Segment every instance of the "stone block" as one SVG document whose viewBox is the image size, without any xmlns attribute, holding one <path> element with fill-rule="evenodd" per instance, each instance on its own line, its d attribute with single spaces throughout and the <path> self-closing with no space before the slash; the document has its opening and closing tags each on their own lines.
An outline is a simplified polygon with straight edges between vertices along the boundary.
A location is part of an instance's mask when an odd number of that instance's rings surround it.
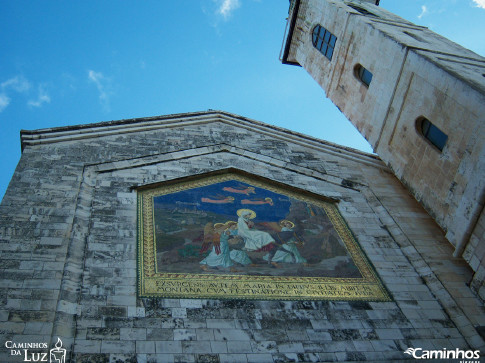
<svg viewBox="0 0 485 363">
<path fill-rule="evenodd" d="M 107 297 L 107 303 L 108 305 L 121 306 L 127 306 L 125 307 L 134 306 L 136 303 L 136 296 L 134 295 L 112 295 Z"/>
<path fill-rule="evenodd" d="M 100 353 L 101 347 L 101 340 L 90 340 L 76 339 L 75 342 L 74 349 L 76 353 Z"/>
<path fill-rule="evenodd" d="M 99 314 L 103 316 L 116 317 L 126 317 L 127 315 L 127 309 L 126 307 L 106 306 L 100 306 L 98 309 Z"/>
<path fill-rule="evenodd" d="M 250 363 L 262 363 L 273 362 L 273 357 L 271 354 L 267 353 L 259 353 L 257 354 L 246 354 L 247 362 Z"/>
<path fill-rule="evenodd" d="M 120 328 L 120 340 L 126 341 L 139 340 L 146 340 L 147 336 L 147 329 L 143 328 Z"/>
<path fill-rule="evenodd" d="M 183 322 L 184 327 L 188 329 L 202 329 L 207 328 L 206 319 L 200 318 L 202 319 L 193 320 L 195 319 L 182 319 L 178 318 L 178 320 L 182 320 Z"/>
<path fill-rule="evenodd" d="M 164 354 L 169 353 L 182 353 L 182 346 L 181 341 L 155 341 L 155 345 L 156 353 Z"/>
<path fill-rule="evenodd" d="M 117 341 L 103 340 L 101 344 L 101 353 L 116 353 L 133 354 L 134 351 L 135 353 L 135 342 L 133 341 Z"/>
<path fill-rule="evenodd" d="M 86 352 L 87 353 L 80 352 L 82 353 L 76 353 L 75 356 L 76 362 L 85 363 L 109 363 L 110 359 L 109 356 L 111 355 L 107 354 L 92 353 Z"/>
<path fill-rule="evenodd" d="M 136 344 L 136 353 L 156 353 L 155 346 L 155 342 L 153 341 L 136 341 L 135 346 Z"/>
<path fill-rule="evenodd" d="M 186 308 L 182 307 L 178 308 L 172 308 L 172 317 L 175 318 L 185 318 L 187 317 L 187 313 Z"/>
<path fill-rule="evenodd" d="M 231 341 L 238 340 L 243 341 L 247 341 L 251 340 L 250 335 L 249 333 L 243 330 L 233 329 L 214 329 L 214 336 L 215 340 Z"/>
<path fill-rule="evenodd" d="M 127 316 L 130 317 L 137 317 L 141 318 L 145 317 L 145 308 L 140 307 L 128 306 L 127 312 Z"/>
<path fill-rule="evenodd" d="M 173 340 L 174 338 L 174 334 L 172 329 L 152 328 L 147 328 L 146 331 L 146 339 L 149 340 L 153 340 L 157 341 L 162 340 L 162 341 Z"/>
<path fill-rule="evenodd" d="M 201 341 L 205 340 L 209 340 L 213 341 L 214 339 L 214 334 L 213 329 L 210 329 L 202 328 L 200 329 L 196 329 L 196 340 Z"/>
<path fill-rule="evenodd" d="M 12 322 L 49 322 L 53 321 L 54 312 L 42 311 L 13 311 L 9 313 L 8 320 Z"/>
<path fill-rule="evenodd" d="M 391 339 L 404 339 L 403 335 L 399 329 L 375 329 L 376 333 L 380 339 L 386 340 Z"/>
<path fill-rule="evenodd" d="M 220 319 L 206 319 L 208 329 L 209 328 L 228 329 L 234 329 L 235 327 L 235 322 L 234 320 Z"/>
<path fill-rule="evenodd" d="M 397 349 L 395 342 L 393 340 L 387 339 L 389 340 L 371 340 L 371 344 L 373 345 L 375 351 L 377 352 L 381 352 L 396 351 Z"/>
<path fill-rule="evenodd" d="M 212 352 L 210 342 L 208 341 L 183 341 L 181 342 L 182 346 L 182 352 L 185 353 L 210 353 Z"/>
<path fill-rule="evenodd" d="M 197 337 L 196 330 L 194 329 L 175 329 L 173 330 L 174 340 L 186 341 L 195 340 L 197 339 Z"/>
<path fill-rule="evenodd" d="M 183 308 L 202 308 L 202 300 L 198 299 L 180 299 L 180 307 Z"/>
<path fill-rule="evenodd" d="M 281 350 L 280 349 L 281 346 L 285 347 L 285 343 L 279 344 L 274 341 L 251 341 L 251 348 L 254 353 L 276 353 Z M 295 346 L 298 346 L 298 343 L 295 343 Z M 286 345 L 287 348 L 289 348 L 289 345 Z M 228 343 L 228 348 L 229 346 L 229 341 Z"/>
<path fill-rule="evenodd" d="M 235 353 L 252 353 L 253 349 L 250 341 L 234 341 L 230 340 L 232 341 L 227 341 L 227 351 L 232 354 Z"/>
<path fill-rule="evenodd" d="M 223 341 L 212 341 L 210 342 L 211 346 L 211 349 L 212 353 L 227 353 L 228 351 L 227 346 L 227 342 Z"/>
<path fill-rule="evenodd" d="M 220 363 L 246 363 L 248 362 L 247 355 L 245 354 L 221 354 L 219 355 Z"/>
</svg>

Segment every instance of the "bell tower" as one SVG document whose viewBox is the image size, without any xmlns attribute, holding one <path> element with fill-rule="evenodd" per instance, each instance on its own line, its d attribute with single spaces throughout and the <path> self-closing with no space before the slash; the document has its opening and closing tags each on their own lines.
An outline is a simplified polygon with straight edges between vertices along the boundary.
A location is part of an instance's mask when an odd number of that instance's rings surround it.
<svg viewBox="0 0 485 363">
<path fill-rule="evenodd" d="M 476 273 L 473 284 L 478 290 L 485 276 L 485 218 L 483 210 L 485 196 L 485 59 L 422 26 L 418 26 L 378 6 L 378 1 L 318 0 L 292 0 L 290 6 L 289 15 L 281 57 L 282 63 L 303 67 L 323 89 L 326 95 L 345 115 L 370 143 L 374 150 L 429 213 L 446 233 L 446 237 L 454 247 L 454 256 L 463 256 Z"/>
</svg>

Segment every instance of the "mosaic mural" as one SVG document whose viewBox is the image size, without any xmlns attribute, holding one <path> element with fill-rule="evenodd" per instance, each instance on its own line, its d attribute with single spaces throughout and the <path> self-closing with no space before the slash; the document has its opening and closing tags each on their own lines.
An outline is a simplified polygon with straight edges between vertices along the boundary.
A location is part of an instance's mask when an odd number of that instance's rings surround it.
<svg viewBox="0 0 485 363">
<path fill-rule="evenodd" d="M 196 179 L 174 182 L 159 187 L 138 191 L 138 294 L 142 297 L 152 296 L 190 298 L 297 299 L 372 300 L 389 300 L 388 295 L 339 213 L 335 202 L 258 178 L 232 173 L 219 175 L 203 176 Z"/>
</svg>

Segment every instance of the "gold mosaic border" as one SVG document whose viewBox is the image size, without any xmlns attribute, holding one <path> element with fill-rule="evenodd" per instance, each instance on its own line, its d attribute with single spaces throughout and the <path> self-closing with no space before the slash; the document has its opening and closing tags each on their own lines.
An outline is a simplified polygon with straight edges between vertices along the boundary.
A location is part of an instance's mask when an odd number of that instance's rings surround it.
<svg viewBox="0 0 485 363">
<path fill-rule="evenodd" d="M 274 300 L 345 300 L 390 301 L 389 295 L 340 214 L 335 203 L 301 192 L 275 185 L 273 182 L 264 182 L 259 178 L 255 179 L 233 173 L 212 176 L 202 176 L 198 179 L 179 182 L 144 190 L 138 191 L 138 267 L 138 297 L 193 298 L 228 298 Z M 169 273 L 157 272 L 156 251 L 154 232 L 154 214 L 153 201 L 154 197 L 205 186 L 229 180 L 240 181 L 318 206 L 324 209 L 360 272 L 363 278 L 346 278 L 259 276 L 186 273 Z"/>
</svg>

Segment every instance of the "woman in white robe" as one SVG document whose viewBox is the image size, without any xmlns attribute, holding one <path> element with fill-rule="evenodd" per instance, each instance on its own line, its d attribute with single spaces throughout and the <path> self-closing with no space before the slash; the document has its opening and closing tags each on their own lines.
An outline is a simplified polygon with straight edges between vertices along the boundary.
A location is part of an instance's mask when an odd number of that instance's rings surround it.
<svg viewBox="0 0 485 363">
<path fill-rule="evenodd" d="M 249 220 L 255 217 L 255 212 L 251 210 L 240 210 L 238 214 L 239 215 L 238 222 L 238 235 L 244 238 L 245 245 L 245 249 L 249 251 L 256 251 L 269 244 L 275 242 L 273 238 L 269 233 L 262 231 L 254 230 L 250 227 L 254 224 Z"/>
</svg>

